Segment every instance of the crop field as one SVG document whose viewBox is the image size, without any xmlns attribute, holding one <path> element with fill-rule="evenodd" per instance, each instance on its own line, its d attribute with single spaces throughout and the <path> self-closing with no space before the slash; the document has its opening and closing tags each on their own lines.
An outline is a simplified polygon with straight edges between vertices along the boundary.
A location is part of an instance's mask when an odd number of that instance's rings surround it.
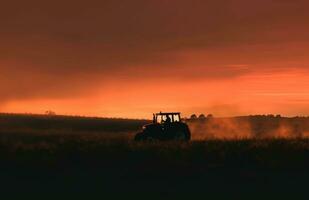
<svg viewBox="0 0 309 200">
<path fill-rule="evenodd" d="M 199 132 L 192 131 L 192 142 L 133 142 L 133 135 L 149 120 L 133 120 L 51 116 L 39 116 L 13 115 L 1 114 L 0 119 L 0 171 L 2 196 L 14 198 L 29 196 L 46 199 L 79 198 L 83 199 L 98 197 L 108 199 L 116 198 L 125 199 L 157 199 L 162 198 L 185 199 L 199 198 L 208 199 L 305 199 L 308 193 L 307 186 L 309 178 L 309 140 L 306 136 L 307 127 L 307 119 L 282 119 L 283 123 L 275 119 L 259 119 L 260 127 L 268 124 L 269 130 L 261 130 L 250 124 L 253 128 L 248 136 L 247 124 L 230 128 L 221 121 L 221 127 L 216 125 L 218 121 L 213 121 L 211 125 L 196 121 L 188 122 L 192 130 L 199 128 Z M 282 124 L 289 128 L 283 130 L 284 135 L 264 135 L 269 132 L 274 134 L 273 130 L 282 130 Z M 222 131 L 237 134 L 230 138 L 225 134 L 215 137 Z M 258 130 L 259 136 L 253 137 L 252 130 Z M 203 132 L 203 128 L 212 134 L 209 136 Z"/>
</svg>

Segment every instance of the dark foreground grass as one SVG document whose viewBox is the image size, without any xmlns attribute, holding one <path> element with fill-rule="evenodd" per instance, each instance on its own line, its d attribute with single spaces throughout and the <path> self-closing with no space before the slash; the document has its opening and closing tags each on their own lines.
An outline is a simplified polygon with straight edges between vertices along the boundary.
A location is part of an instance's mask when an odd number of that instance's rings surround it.
<svg viewBox="0 0 309 200">
<path fill-rule="evenodd" d="M 97 197 L 104 199 L 116 198 L 127 199 L 153 199 L 163 198 L 186 199 L 192 198 L 215 199 L 304 199 L 308 196 L 307 187 L 309 176 L 309 139 L 227 140 L 194 141 L 189 143 L 169 142 L 136 143 L 131 140 L 132 134 L 119 133 L 115 134 L 90 133 L 68 134 L 61 133 L 46 134 L 42 135 L 36 134 L 1 133 L 0 148 L 0 168 L 2 196 L 15 197 L 60 198 L 80 198 L 87 199 Z"/>
</svg>

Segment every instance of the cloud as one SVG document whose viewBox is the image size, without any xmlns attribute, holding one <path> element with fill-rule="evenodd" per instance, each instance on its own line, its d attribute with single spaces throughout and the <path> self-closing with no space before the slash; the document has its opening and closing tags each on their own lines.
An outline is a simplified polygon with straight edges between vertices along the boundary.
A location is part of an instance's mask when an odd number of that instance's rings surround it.
<svg viewBox="0 0 309 200">
<path fill-rule="evenodd" d="M 215 1 L 195 0 L 191 1 L 183 0 L 174 1 L 152 0 L 147 1 L 141 0 L 120 1 L 109 0 L 75 1 L 71 0 L 61 1 L 46 1 L 30 0 L 28 1 L 7 1 L 0 7 L 0 22 L 1 26 L 0 37 L 0 67 L 1 71 L 0 90 L 0 101 L 16 99 L 44 97 L 49 98 L 62 98 L 87 94 L 91 92 L 95 93 L 95 87 L 99 84 L 103 85 L 118 80 L 119 84 L 144 80 L 168 79 L 172 81 L 186 81 L 186 83 L 200 79 L 220 79 L 233 78 L 260 71 L 293 68 L 306 69 L 309 63 L 304 52 L 309 50 L 308 31 L 309 15 L 307 11 L 308 2 L 304 0 L 288 1 L 278 1 L 258 0 L 254 1 L 236 0 L 223 0 Z"/>
</svg>

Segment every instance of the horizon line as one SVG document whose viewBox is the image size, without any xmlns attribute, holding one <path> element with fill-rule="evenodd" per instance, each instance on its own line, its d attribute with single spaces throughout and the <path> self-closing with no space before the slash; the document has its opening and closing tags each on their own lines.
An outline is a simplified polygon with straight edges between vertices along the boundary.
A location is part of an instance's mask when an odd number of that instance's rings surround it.
<svg viewBox="0 0 309 200">
<path fill-rule="evenodd" d="M 32 116 L 30 115 L 37 116 L 41 116 L 60 117 L 68 117 L 85 118 L 89 118 L 106 119 L 110 119 L 129 120 L 148 120 L 146 121 L 152 120 L 151 118 L 147 119 L 148 118 L 136 118 L 120 117 L 100 116 L 89 115 L 69 114 L 60 114 L 54 113 L 56 114 L 37 113 L 32 113 L 24 112 L 26 113 L 14 112 L 0 112 L 0 115 L 27 115 Z M 294 116 L 286 116 L 279 114 L 249 114 L 248 115 L 244 115 L 224 116 L 218 116 L 220 117 L 212 116 L 215 118 L 229 118 L 246 117 L 263 116 L 267 117 L 268 116 L 286 118 L 308 118 L 309 116 L 298 115 Z M 189 119 L 192 117 L 181 117 L 184 119 Z M 200 115 L 196 115 L 198 120 L 198 116 Z"/>
</svg>

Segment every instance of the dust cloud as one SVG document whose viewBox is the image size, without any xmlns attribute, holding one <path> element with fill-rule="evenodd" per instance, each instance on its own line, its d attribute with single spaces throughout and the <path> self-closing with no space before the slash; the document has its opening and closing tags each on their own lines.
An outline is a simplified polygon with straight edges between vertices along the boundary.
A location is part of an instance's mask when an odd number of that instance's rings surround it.
<svg viewBox="0 0 309 200">
<path fill-rule="evenodd" d="M 302 117 L 288 118 L 279 117 L 271 116 L 250 116 L 248 117 L 220 118 L 208 118 L 204 119 L 188 120 L 187 123 L 189 125 L 192 135 L 192 140 L 217 139 L 243 139 L 258 138 L 262 139 L 271 138 L 292 138 L 309 137 L 309 118 Z"/>
</svg>

